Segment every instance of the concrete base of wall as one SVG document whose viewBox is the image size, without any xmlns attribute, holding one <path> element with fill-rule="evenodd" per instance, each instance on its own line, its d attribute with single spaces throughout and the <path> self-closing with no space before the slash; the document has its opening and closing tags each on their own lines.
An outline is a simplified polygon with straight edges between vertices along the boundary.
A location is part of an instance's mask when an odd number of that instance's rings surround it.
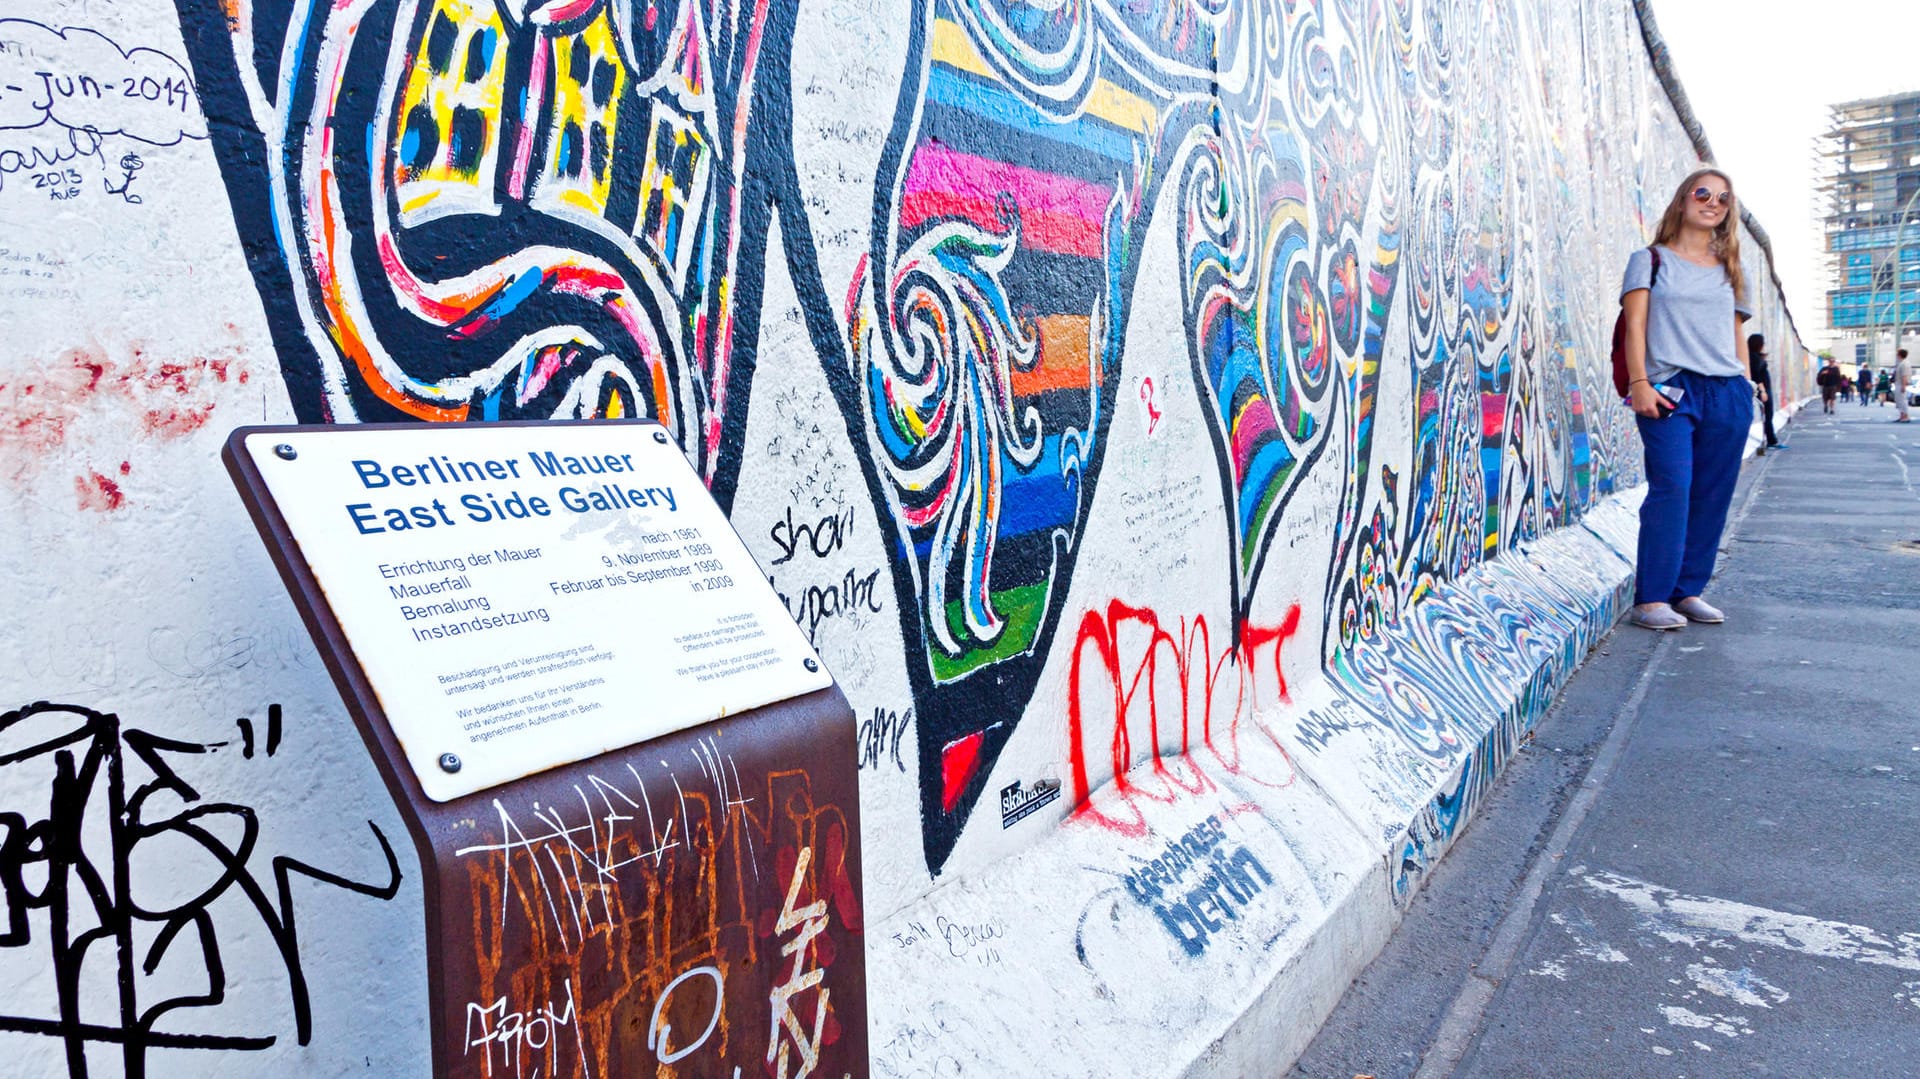
<svg viewBox="0 0 1920 1079">
<path fill-rule="evenodd" d="M 868 955 L 874 1074 L 883 1076 L 1020 1075 L 1275 1075 L 1296 1057 L 1353 979 L 1385 943 L 1404 907 L 1571 673 L 1630 603 L 1636 491 L 1601 502 L 1585 518 L 1434 589 L 1395 623 L 1338 655 L 1315 685 L 1294 687 L 1288 706 L 1257 710 L 1201 750 L 1143 761 L 1093 794 L 1060 828 L 986 870 L 964 874 L 869 927 Z"/>
</svg>

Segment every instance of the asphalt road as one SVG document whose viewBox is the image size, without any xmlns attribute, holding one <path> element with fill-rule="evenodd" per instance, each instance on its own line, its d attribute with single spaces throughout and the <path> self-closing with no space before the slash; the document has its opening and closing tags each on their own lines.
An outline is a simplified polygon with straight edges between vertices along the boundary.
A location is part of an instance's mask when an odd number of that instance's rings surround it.
<svg viewBox="0 0 1920 1079">
<path fill-rule="evenodd" d="M 1829 418 L 1814 403 L 1784 432 L 1792 449 L 1748 462 L 1711 599 L 1728 611 L 1729 623 L 1658 635 L 1621 624 L 1577 674 L 1468 831 L 1435 871 L 1385 952 L 1363 973 L 1291 1074 L 1314 1079 L 1484 1077 L 1920 1077 L 1920 424 L 1893 425 L 1893 409 L 1844 404 Z"/>
</svg>

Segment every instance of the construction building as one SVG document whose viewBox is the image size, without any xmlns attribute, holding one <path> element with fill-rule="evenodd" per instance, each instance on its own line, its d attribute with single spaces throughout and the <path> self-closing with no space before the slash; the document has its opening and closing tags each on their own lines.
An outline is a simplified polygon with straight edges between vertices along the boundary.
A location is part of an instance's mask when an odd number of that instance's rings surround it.
<svg viewBox="0 0 1920 1079">
<path fill-rule="evenodd" d="M 1853 347 L 1835 350 L 1843 361 L 1878 363 L 1890 355 L 1895 337 L 1920 329 L 1920 90 L 1832 105 L 1829 127 L 1818 148 L 1826 171 L 1823 183 L 1825 247 L 1829 257 L 1828 328 L 1855 338 Z"/>
</svg>

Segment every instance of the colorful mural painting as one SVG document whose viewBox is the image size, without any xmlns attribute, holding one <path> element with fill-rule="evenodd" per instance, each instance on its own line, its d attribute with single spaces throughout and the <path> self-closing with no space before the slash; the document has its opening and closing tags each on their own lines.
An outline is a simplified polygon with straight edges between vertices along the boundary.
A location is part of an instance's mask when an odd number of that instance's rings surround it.
<svg viewBox="0 0 1920 1079">
<path fill-rule="evenodd" d="M 940 0 L 907 11 L 905 74 L 871 185 L 873 229 L 851 280 L 801 290 L 810 327 L 835 319 L 833 344 L 816 350 L 885 530 L 918 729 L 924 857 L 939 871 L 1053 650 L 1128 364 L 1125 345 L 1139 273 L 1173 275 L 1229 536 L 1217 559 L 1243 619 L 1290 501 L 1324 466 L 1333 513 L 1321 651 L 1332 660 L 1425 593 L 1518 540 L 1567 523 L 1636 470 L 1625 422 L 1606 399 L 1597 363 L 1611 263 L 1644 227 L 1649 167 L 1674 161 L 1605 134 L 1587 93 L 1602 71 L 1551 68 L 1560 57 L 1598 64 L 1585 11 L 1435 10 L 1383 4 L 1039 6 Z M 280 240 L 255 267 L 296 412 L 326 420 L 649 415 L 670 424 L 723 500 L 740 490 L 744 415 L 767 341 L 758 329 L 765 259 L 784 257 L 796 281 L 813 284 L 798 175 L 817 164 L 792 155 L 795 10 L 786 5 L 550 3 L 517 8 L 441 0 L 266 11 L 238 23 L 206 4 L 181 5 L 242 233 Z M 1145 266 L 1140 254 L 1155 223 L 1176 231 L 1177 258 Z M 786 251 L 766 251 L 770 214 L 794 207 Z M 1568 177 L 1631 176 L 1633 183 L 1573 191 Z M 1376 433 L 1387 420 L 1409 443 L 1376 453 Z M 1500 91 L 1518 78 L 1544 95 L 1523 105 Z M 1663 149 L 1687 154 L 1670 123 Z"/>
<path fill-rule="evenodd" d="M 0 1039 L 73 1074 L 163 1067 L 411 1072 L 423 1051 L 411 1027 L 364 1033 L 398 990 L 353 1002 L 364 941 L 301 967 L 317 933 L 398 940 L 395 980 L 420 944 L 413 865 L 385 874 L 399 827 L 210 453 L 234 424 L 652 417 L 669 427 L 839 681 L 859 718 L 864 890 L 875 1001 L 937 950 L 981 979 L 1001 975 L 1006 864 L 1094 875 L 1046 943 L 1114 1009 L 1100 935 L 1138 922 L 1172 966 L 1276 959 L 1379 864 L 1382 903 L 1403 902 L 1615 613 L 1629 563 L 1639 444 L 1605 369 L 1619 271 L 1701 149 L 1649 60 L 1641 10 L 1627 0 L 910 0 L 183 0 L 124 3 L 111 17 L 59 0 L 0 26 L 0 241 L 0 405 L 9 559 L 0 734 L 0 981 L 41 1003 L 0 1016 Z M 61 946 L 46 918 L 74 908 L 25 867 L 92 865 L 46 846 L 80 826 L 100 758 L 157 771 L 156 796 L 262 821 L 259 841 L 201 837 L 269 928 L 294 1011 L 260 1003 L 220 1046 L 187 1044 L 188 1016 L 222 1004 L 215 895 L 166 907 L 143 976 L 162 979 L 145 1011 L 111 994 L 79 954 L 37 973 L 24 951 Z M 261 699 L 288 701 L 315 777 L 261 780 L 220 732 Z M 875 1067 L 912 1070 L 964 1019 L 933 999 L 912 1018 L 873 1006 Z M 1791 398 L 1806 391 L 1805 357 L 1760 243 L 1746 244 L 1751 301 Z M 125 857 L 132 877 L 93 903 L 134 947 L 119 894 L 187 887 L 164 866 Z M 1317 813 L 1377 845 L 1365 859 L 1296 836 Z M 85 742 L 6 742 L 42 713 L 84 719 Z M 324 857 L 305 855 L 290 833 L 329 790 Z M 661 991 L 694 945 L 661 939 L 642 980 Z M 163 970 L 191 930 L 208 960 L 200 977 Z M 205 755 L 209 779 L 188 786 L 161 753 Z M 115 715 L 182 717 L 149 737 Z"/>
</svg>

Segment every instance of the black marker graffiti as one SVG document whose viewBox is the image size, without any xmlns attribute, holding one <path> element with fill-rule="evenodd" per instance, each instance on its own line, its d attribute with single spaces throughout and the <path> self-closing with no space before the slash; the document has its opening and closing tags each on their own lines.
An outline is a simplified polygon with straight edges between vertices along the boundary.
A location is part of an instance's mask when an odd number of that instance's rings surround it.
<svg viewBox="0 0 1920 1079">
<path fill-rule="evenodd" d="M 854 510 L 850 507 L 821 516 L 814 522 L 795 522 L 792 507 L 788 507 L 783 520 L 774 522 L 770 530 L 770 537 L 781 550 L 781 555 L 770 562 L 777 566 L 792 560 L 797 552 L 808 551 L 816 558 L 823 558 L 842 548 L 852 533 L 854 524 Z"/>
<path fill-rule="evenodd" d="M 48 177 L 71 172 L 76 173 L 71 182 L 78 185 L 77 170 L 68 167 L 70 162 L 102 161 L 102 135 L 90 129 L 80 128 L 67 130 L 42 143 L 21 148 L 0 148 L 0 191 L 5 191 L 8 176 L 27 172 L 36 189 L 49 189 Z"/>
<path fill-rule="evenodd" d="M 268 708 L 267 732 L 265 744 L 265 754 L 270 757 L 276 752 L 280 741 L 281 731 L 282 710 L 280 705 L 274 704 Z M 252 720 L 246 717 L 241 717 L 235 721 L 242 735 L 242 752 L 244 757 L 251 759 L 254 754 L 254 740 L 255 734 Z"/>
<path fill-rule="evenodd" d="M 824 587 L 809 585 L 790 598 L 784 591 L 777 592 L 790 615 L 805 632 L 810 643 L 815 641 L 818 627 L 823 621 L 840 616 L 863 617 L 863 613 L 880 613 L 882 594 L 875 592 L 880 570 L 863 573 L 849 568 L 838 583 Z"/>
<path fill-rule="evenodd" d="M 312 1020 L 291 895 L 294 875 L 387 901 L 398 893 L 401 876 L 395 852 L 377 825 L 367 822 L 387 863 L 387 879 L 376 884 L 355 881 L 283 855 L 271 858 L 271 886 L 249 869 L 261 827 L 251 807 L 208 801 L 174 769 L 175 757 L 217 752 L 229 743 L 190 743 L 123 726 L 118 716 L 73 705 L 40 702 L 0 715 L 0 769 L 8 769 L 8 791 L 27 791 L 20 771 L 44 768 L 51 791 L 45 802 L 29 807 L 0 806 L 0 893 L 5 909 L 0 948 L 46 948 L 56 987 L 51 1015 L 24 1014 L 20 1001 L 7 1004 L 0 1029 L 64 1040 L 69 1075 L 88 1075 L 87 1048 L 93 1043 L 120 1045 L 124 1076 L 144 1076 L 148 1049 L 262 1050 L 276 1042 L 274 1034 L 235 1034 L 225 1018 L 207 1024 L 222 1033 L 181 1033 L 188 1010 L 221 1007 L 228 988 L 214 904 L 230 895 L 251 906 L 280 955 L 287 976 L 299 1045 L 310 1042 Z M 136 850 L 143 865 L 165 865 L 175 874 L 209 856 L 218 872 L 201 887 L 167 889 L 185 897 L 168 906 L 151 906 L 153 893 L 133 879 Z M 196 951 L 205 976 L 204 991 L 151 1000 L 141 999 L 141 980 L 167 963 L 174 980 L 188 959 L 175 945 Z M 111 1018 L 89 1015 L 80 988 L 104 983 L 88 960 L 112 962 L 118 991 Z M 266 751 L 277 749 L 281 710 L 269 708 Z M 249 758 L 253 725 L 239 721 Z"/>
<path fill-rule="evenodd" d="M 30 174 L 35 189 L 46 189 L 56 200 L 76 197 L 82 188 L 76 165 L 98 166 L 107 191 L 135 204 L 143 200 L 126 189 L 145 161 L 131 153 L 118 159 L 123 177 L 116 188 L 102 144 L 111 136 L 162 147 L 207 137 L 195 86 L 183 63 L 165 52 L 147 47 L 126 48 L 95 30 L 78 27 L 57 28 L 28 19 L 0 19 L 0 192 L 14 174 Z"/>
<path fill-rule="evenodd" d="M 859 758 L 858 767 L 862 770 L 879 768 L 884 760 L 889 760 L 903 774 L 906 770 L 901 755 L 901 743 L 913 723 L 914 713 L 910 706 L 902 712 L 875 706 L 870 719 L 860 721 L 858 733 Z"/>
<path fill-rule="evenodd" d="M 128 192 L 137 173 L 144 165 L 144 161 L 136 154 L 129 153 L 122 156 L 119 163 L 125 177 L 118 188 L 103 177 L 103 184 L 108 193 L 121 195 L 126 203 L 139 204 L 143 202 L 142 196 Z"/>
</svg>

